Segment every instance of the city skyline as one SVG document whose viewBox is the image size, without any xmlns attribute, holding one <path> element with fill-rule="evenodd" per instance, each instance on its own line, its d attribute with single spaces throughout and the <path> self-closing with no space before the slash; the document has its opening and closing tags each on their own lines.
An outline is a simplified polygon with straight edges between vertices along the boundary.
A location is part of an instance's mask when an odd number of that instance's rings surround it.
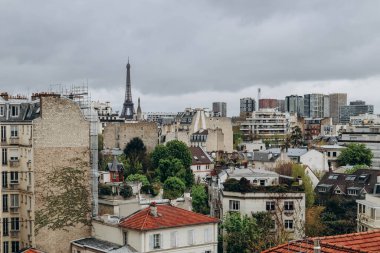
<svg viewBox="0 0 380 253">
<path fill-rule="evenodd" d="M 120 111 L 124 100 L 125 84 L 125 65 L 129 55 L 131 59 L 132 90 L 134 103 L 141 97 L 142 112 L 155 111 L 180 111 L 186 107 L 211 107 L 214 100 L 227 102 L 228 116 L 239 115 L 239 98 L 244 97 L 257 97 L 257 89 L 262 88 L 262 98 L 273 98 L 284 99 L 286 95 L 297 94 L 347 92 L 349 101 L 361 99 L 375 106 L 375 113 L 380 105 L 374 94 L 380 79 L 378 52 L 380 47 L 377 29 L 380 19 L 377 14 L 380 4 L 376 1 L 357 2 L 353 1 L 336 1 L 332 2 L 318 1 L 294 1 L 292 5 L 278 1 L 240 1 L 236 4 L 231 4 L 227 1 L 186 2 L 182 1 L 156 1 L 132 2 L 116 1 L 111 4 L 98 1 L 72 3 L 35 1 L 31 3 L 16 1 L 4 1 L 0 13 L 4 25 L 0 45 L 0 85 L 2 91 L 25 94 L 49 90 L 51 84 L 59 83 L 65 85 L 88 83 L 94 100 L 110 101 L 115 109 Z"/>
</svg>

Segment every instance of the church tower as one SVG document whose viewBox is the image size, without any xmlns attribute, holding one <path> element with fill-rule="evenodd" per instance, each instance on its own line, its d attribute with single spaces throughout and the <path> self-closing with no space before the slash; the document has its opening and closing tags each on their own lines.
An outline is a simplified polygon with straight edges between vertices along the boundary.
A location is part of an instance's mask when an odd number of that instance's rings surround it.
<svg viewBox="0 0 380 253">
<path fill-rule="evenodd" d="M 142 112 L 140 104 L 140 98 L 138 98 L 138 102 L 137 113 L 137 120 L 140 121 L 142 120 Z"/>
<path fill-rule="evenodd" d="M 134 105 L 132 99 L 131 84 L 130 71 L 130 67 L 129 58 L 126 67 L 127 71 L 126 78 L 126 87 L 125 100 L 123 104 L 123 107 L 122 112 L 120 116 L 121 118 L 125 118 L 127 120 L 133 120 L 135 112 L 134 109 Z"/>
</svg>

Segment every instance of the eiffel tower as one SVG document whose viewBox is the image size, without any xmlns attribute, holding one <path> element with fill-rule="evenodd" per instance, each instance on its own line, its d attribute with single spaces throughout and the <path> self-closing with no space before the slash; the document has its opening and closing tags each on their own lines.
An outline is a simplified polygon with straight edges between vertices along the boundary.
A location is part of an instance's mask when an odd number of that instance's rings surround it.
<svg viewBox="0 0 380 253">
<path fill-rule="evenodd" d="M 134 109 L 134 105 L 132 99 L 131 85 L 130 72 L 130 66 L 129 59 L 128 57 L 128 62 L 126 66 L 127 71 L 126 78 L 126 85 L 125 100 L 123 104 L 123 107 L 122 112 L 120 116 L 121 118 L 125 118 L 127 120 L 133 120 L 134 118 L 135 111 Z"/>
</svg>

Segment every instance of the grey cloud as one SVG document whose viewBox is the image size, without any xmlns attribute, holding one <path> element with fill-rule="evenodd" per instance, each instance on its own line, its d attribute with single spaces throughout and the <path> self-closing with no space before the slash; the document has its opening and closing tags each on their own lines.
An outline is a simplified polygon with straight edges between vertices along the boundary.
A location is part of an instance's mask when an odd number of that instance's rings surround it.
<svg viewBox="0 0 380 253">
<path fill-rule="evenodd" d="M 5 0 L 0 3 L 0 88 L 21 91 L 26 88 L 42 90 L 52 83 L 74 84 L 89 80 L 89 85 L 94 89 L 105 87 L 116 92 L 125 84 L 125 65 L 127 57 L 131 57 L 133 87 L 143 94 L 179 94 L 202 91 L 234 91 L 257 85 L 274 87 L 287 82 L 346 79 L 360 79 L 378 75 L 380 40 L 378 29 L 380 25 L 380 1 L 300 1 L 219 0 L 199 1 L 172 0 L 128 1 L 119 0 L 111 1 L 90 0 L 76 1 L 31 1 Z"/>
</svg>

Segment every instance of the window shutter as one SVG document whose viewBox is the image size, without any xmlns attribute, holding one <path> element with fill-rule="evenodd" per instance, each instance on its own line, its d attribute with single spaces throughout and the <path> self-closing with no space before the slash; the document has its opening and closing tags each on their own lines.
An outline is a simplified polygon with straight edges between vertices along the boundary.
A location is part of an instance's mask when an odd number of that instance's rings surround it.
<svg viewBox="0 0 380 253">
<path fill-rule="evenodd" d="M 160 248 L 163 249 L 163 235 L 161 232 L 160 237 Z"/>
<path fill-rule="evenodd" d="M 188 243 L 189 245 L 193 245 L 194 243 L 194 232 L 193 234 L 194 231 L 193 230 L 189 230 L 188 233 Z"/>
<path fill-rule="evenodd" d="M 152 250 L 154 246 L 154 244 L 153 239 L 154 241 L 153 235 L 149 235 L 149 248 Z"/>
<path fill-rule="evenodd" d="M 177 237 L 176 239 L 177 235 L 177 232 L 175 231 L 173 232 L 171 232 L 171 247 L 177 247 Z"/>
</svg>

